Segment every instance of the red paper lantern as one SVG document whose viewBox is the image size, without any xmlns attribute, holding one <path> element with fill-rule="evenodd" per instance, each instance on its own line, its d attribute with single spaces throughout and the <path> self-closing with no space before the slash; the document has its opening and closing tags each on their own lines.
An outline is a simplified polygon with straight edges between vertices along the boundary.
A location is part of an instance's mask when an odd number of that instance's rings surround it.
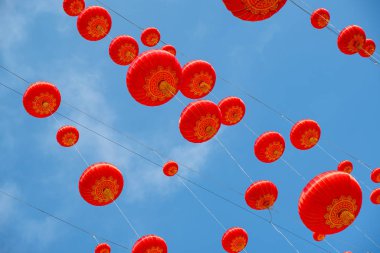
<svg viewBox="0 0 380 253">
<path fill-rule="evenodd" d="M 173 161 L 170 161 L 165 164 L 164 164 L 163 168 L 163 172 L 166 176 L 170 177 L 176 175 L 178 171 L 178 165 L 177 163 Z"/>
<path fill-rule="evenodd" d="M 85 6 L 85 1 L 83 0 L 64 0 L 63 3 L 63 8 L 66 14 L 70 16 L 77 16 L 84 10 Z"/>
<path fill-rule="evenodd" d="M 269 0 L 271 1 L 265 0 L 223 0 L 224 3 L 228 10 L 236 17 L 243 20 L 250 21 L 259 21 L 264 20 L 269 18 L 279 11 L 285 4 L 287 0 Z"/>
<path fill-rule="evenodd" d="M 166 243 L 161 237 L 154 235 L 148 235 L 141 237 L 134 245 L 132 249 L 132 253 L 167 253 L 168 251 Z"/>
<path fill-rule="evenodd" d="M 80 34 L 84 39 L 91 41 L 97 41 L 102 39 L 107 36 L 110 30 L 111 30 L 112 22 L 111 16 L 107 10 L 99 6 L 91 6 L 82 11 L 78 17 L 77 22 L 77 27 Z"/>
<path fill-rule="evenodd" d="M 118 198 L 122 191 L 124 183 L 123 177 L 121 172 L 113 165 L 105 162 L 96 163 L 88 167 L 83 173 L 79 181 L 79 189 L 80 193 L 84 200 L 93 205 L 98 206 L 103 206 L 108 204 L 112 202 Z"/>
<path fill-rule="evenodd" d="M 353 223 L 360 211 L 362 203 L 362 191 L 357 181 L 348 173 L 337 171 L 328 171 L 317 176 L 308 183 L 300 196 L 298 208 L 301 219 L 305 225 L 307 227 L 312 231 L 321 234 L 332 234 L 340 232 Z"/>
<path fill-rule="evenodd" d="M 221 125 L 221 113 L 218 106 L 212 102 L 207 100 L 202 100 L 190 103 L 183 111 L 180 117 L 179 124 L 180 131 L 183 137 L 187 140 L 194 143 L 199 143 L 204 142 L 209 140 L 216 135 Z"/>
<path fill-rule="evenodd" d="M 306 150 L 311 148 L 315 146 L 318 142 L 320 138 L 321 132 L 321 131 L 320 127 L 316 121 L 308 119 L 304 120 L 302 120 L 296 123 L 292 128 L 290 134 L 290 139 L 294 147 L 301 150 Z"/>
<path fill-rule="evenodd" d="M 160 33 L 158 29 L 153 27 L 149 27 L 144 30 L 141 35 L 141 41 L 145 46 L 152 47 L 158 44 L 160 40 Z"/>
<path fill-rule="evenodd" d="M 133 37 L 125 35 L 122 35 L 117 37 L 113 39 L 109 47 L 109 54 L 112 60 L 117 64 L 126 66 L 127 65 L 131 63 L 138 55 L 139 51 L 139 47 L 137 42 Z"/>
<path fill-rule="evenodd" d="M 182 74 L 182 70 L 179 62 L 173 55 L 163 50 L 152 50 L 145 52 L 136 58 L 131 64 L 127 73 L 127 87 L 132 97 L 138 102 L 147 106 L 158 106 L 168 102 L 170 100 L 177 94 Z"/>
<path fill-rule="evenodd" d="M 70 147 L 74 145 L 78 142 L 79 138 L 79 131 L 73 126 L 62 126 L 57 132 L 56 137 L 57 141 L 61 146 L 66 147 Z"/>
<path fill-rule="evenodd" d="M 354 25 L 350 25 L 352 26 L 348 26 L 341 31 L 338 37 L 337 44 L 338 42 L 338 47 L 342 53 L 350 55 L 357 53 L 362 49 L 364 45 L 366 40 L 366 36 L 364 31 L 361 27 Z"/>
<path fill-rule="evenodd" d="M 225 232 L 222 238 L 222 245 L 225 251 L 229 253 L 235 253 L 243 251 L 246 246 L 248 242 L 248 235 L 246 231 L 242 228 L 238 227 L 232 227 Z"/>
<path fill-rule="evenodd" d="M 278 191 L 276 185 L 270 181 L 262 180 L 263 181 L 258 181 L 250 185 L 250 186 L 246 191 L 245 196 L 245 200 L 248 206 L 249 206 L 253 209 L 257 210 L 261 210 L 268 209 L 273 206 L 278 196 Z"/>
<path fill-rule="evenodd" d="M 26 90 L 23 96 L 23 104 L 26 111 L 32 116 L 39 118 L 44 118 L 49 116 L 56 112 L 60 105 L 61 100 L 61 96 L 59 90 L 53 84 L 46 82 L 37 82 L 30 85 Z"/>
<path fill-rule="evenodd" d="M 205 61 L 199 60 L 196 60 L 189 62 L 183 67 L 182 74 L 182 80 L 180 88 L 182 94 L 188 98 L 194 99 L 198 99 L 203 97 L 207 95 L 211 92 L 214 87 L 216 80 L 216 74 L 214 69 L 211 64 Z"/>
<path fill-rule="evenodd" d="M 324 8 L 320 8 L 316 10 L 311 14 L 311 23 L 313 27 L 317 29 L 321 29 L 327 26 L 330 20 L 330 16 L 329 12 L 325 9 Z"/>
<path fill-rule="evenodd" d="M 243 118 L 245 114 L 245 105 L 243 101 L 239 98 L 230 96 L 232 97 L 227 97 L 220 101 L 218 105 L 222 115 L 222 124 L 230 126 L 230 125 L 234 125 L 240 122 Z"/>
<path fill-rule="evenodd" d="M 254 152 L 257 158 L 261 161 L 265 163 L 270 163 L 275 161 L 279 159 L 282 155 L 285 149 L 285 143 L 284 139 L 278 132 L 268 131 L 263 134 L 256 139 L 254 146 Z"/>
</svg>

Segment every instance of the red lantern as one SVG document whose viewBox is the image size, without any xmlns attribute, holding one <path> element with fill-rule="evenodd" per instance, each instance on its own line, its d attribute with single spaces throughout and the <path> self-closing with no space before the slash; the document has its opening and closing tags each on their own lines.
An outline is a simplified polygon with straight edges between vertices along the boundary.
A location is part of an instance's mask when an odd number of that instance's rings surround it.
<svg viewBox="0 0 380 253">
<path fill-rule="evenodd" d="M 146 235 L 137 240 L 132 249 L 132 253 L 167 253 L 167 246 L 165 241 L 161 237 L 154 235 Z"/>
<path fill-rule="evenodd" d="M 313 239 L 316 241 L 321 241 L 325 239 L 325 235 L 324 234 L 314 233 L 313 234 Z"/>
<path fill-rule="evenodd" d="M 61 96 L 59 90 L 53 84 L 46 82 L 37 82 L 30 85 L 25 92 L 23 96 L 23 104 L 26 111 L 32 116 L 39 118 L 44 118 L 49 116 L 56 112 L 60 105 L 61 100 Z"/>
<path fill-rule="evenodd" d="M 270 0 L 272 1 L 264 0 L 223 0 L 224 3 L 228 10 L 231 11 L 234 16 L 240 19 L 248 21 L 259 21 L 264 20 L 269 18 L 279 11 L 285 4 L 287 0 Z"/>
<path fill-rule="evenodd" d="M 166 163 L 163 167 L 163 172 L 165 175 L 170 177 L 176 175 L 178 171 L 178 165 L 177 163 L 173 161 L 170 161 Z"/>
<path fill-rule="evenodd" d="M 171 99 L 177 94 L 179 88 L 179 84 L 181 80 L 182 71 L 179 61 L 171 54 L 162 50 L 152 50 L 145 52 L 136 58 L 131 65 L 127 73 L 127 88 L 134 99 L 141 104 L 149 106 L 158 106 L 168 102 Z"/>
<path fill-rule="evenodd" d="M 111 58 L 116 64 L 123 65 L 125 66 L 129 64 L 137 57 L 139 52 L 139 48 L 138 44 L 134 38 L 130 36 L 124 35 L 117 37 L 113 39 L 109 47 L 109 54 Z"/>
<path fill-rule="evenodd" d="M 243 101 L 239 98 L 230 96 L 232 97 L 227 97 L 220 101 L 218 105 L 222 115 L 222 124 L 230 126 L 230 125 L 234 125 L 240 122 L 243 118 L 245 114 L 245 105 Z"/>
<path fill-rule="evenodd" d="M 158 44 L 160 40 L 160 33 L 158 29 L 153 27 L 149 27 L 144 30 L 141 35 L 141 41 L 145 46 L 152 47 Z"/>
<path fill-rule="evenodd" d="M 366 40 L 366 36 L 364 30 L 360 27 L 355 25 L 351 25 L 343 29 L 340 33 L 338 37 L 337 44 L 338 42 L 338 47 L 342 53 L 350 55 L 357 53 L 362 49 L 364 45 Z"/>
<path fill-rule="evenodd" d="M 263 134 L 256 139 L 254 146 L 254 152 L 257 158 L 261 161 L 265 163 L 270 163 L 275 161 L 279 159 L 282 155 L 285 149 L 285 142 L 283 137 L 278 132 L 268 131 Z"/>
<path fill-rule="evenodd" d="M 100 245 L 99 243 L 95 249 L 95 253 L 110 253 L 111 251 L 111 247 L 106 243 L 101 243 Z"/>
<path fill-rule="evenodd" d="M 110 15 L 107 10 L 99 6 L 91 6 L 80 13 L 77 20 L 77 27 L 80 34 L 84 39 L 91 41 L 97 41 L 103 39 L 108 34 L 111 29 L 112 24 L 112 20 Z"/>
<path fill-rule="evenodd" d="M 70 147 L 76 144 L 79 139 L 79 132 L 75 127 L 71 126 L 62 126 L 57 132 L 56 137 L 57 141 L 61 146 L 66 147 Z"/>
<path fill-rule="evenodd" d="M 124 183 L 123 177 L 121 172 L 113 165 L 108 163 L 103 162 L 101 163 L 96 163 L 88 167 L 83 173 L 79 181 L 79 189 L 80 193 L 84 200 L 93 205 L 98 206 L 103 206 L 108 204 L 112 202 L 118 198 L 122 191 Z"/>
<path fill-rule="evenodd" d="M 376 188 L 378 189 L 373 190 L 370 196 L 370 199 L 373 204 L 380 204 L 380 188 Z"/>
<path fill-rule="evenodd" d="M 194 102 L 190 103 L 183 111 L 180 116 L 179 125 L 180 131 L 183 137 L 189 141 L 194 143 L 198 143 L 205 142 L 211 139 L 218 131 L 221 125 L 221 113 L 218 106 L 212 102 L 207 100 L 201 100 Z"/>
<path fill-rule="evenodd" d="M 83 0 L 64 0 L 63 3 L 63 8 L 67 15 L 72 16 L 77 16 L 84 10 L 85 6 L 85 1 Z"/>
<path fill-rule="evenodd" d="M 338 165 L 337 170 L 340 171 L 345 172 L 350 174 L 353 170 L 353 166 L 352 162 L 348 161 L 349 160 L 345 160 L 341 162 Z"/>
<path fill-rule="evenodd" d="M 176 50 L 174 46 L 170 45 L 164 45 L 162 48 L 162 50 L 164 50 L 174 55 L 175 57 L 176 55 Z"/>
<path fill-rule="evenodd" d="M 377 168 L 373 170 L 371 174 L 371 180 L 375 183 L 380 183 L 380 168 Z"/>
<path fill-rule="evenodd" d="M 294 147 L 301 150 L 306 150 L 311 148 L 315 146 L 318 142 L 320 138 L 321 132 L 320 126 L 319 126 L 317 122 L 309 119 L 305 119 L 307 120 L 302 120 L 296 123 L 292 128 L 290 134 L 290 139 Z"/>
<path fill-rule="evenodd" d="M 363 57 L 368 57 L 372 56 L 376 49 L 376 45 L 374 41 L 371 39 L 366 39 L 365 43 L 363 47 L 359 52 L 359 54 Z"/>
<path fill-rule="evenodd" d="M 362 200 L 362 191 L 357 181 L 348 173 L 337 171 L 329 171 L 321 174 L 317 176 L 308 183 L 300 196 L 298 208 L 300 217 L 303 222 L 310 230 L 320 234 L 332 234 L 340 232 L 348 227 L 356 218 L 360 211 Z"/>
<path fill-rule="evenodd" d="M 248 206 L 249 206 L 253 209 L 258 210 L 262 210 L 271 208 L 274 204 L 277 199 L 278 195 L 278 191 L 276 185 L 270 181 L 262 180 L 263 181 L 258 181 L 252 184 L 251 185 L 246 191 L 245 196 L 245 200 Z"/>
<path fill-rule="evenodd" d="M 180 89 L 183 95 L 187 97 L 187 98 L 196 99 L 202 98 L 210 93 L 214 87 L 216 80 L 216 76 L 215 71 L 211 64 L 205 61 L 199 60 L 189 62 L 184 65 L 182 72 L 182 81 Z"/>
<path fill-rule="evenodd" d="M 321 29 L 327 26 L 330 20 L 330 16 L 329 12 L 325 9 L 324 8 L 320 8 L 316 10 L 311 14 L 311 23 L 313 27 L 317 29 Z"/>
<path fill-rule="evenodd" d="M 246 246 L 248 242 L 248 235 L 246 231 L 242 228 L 238 227 L 232 227 L 225 232 L 222 238 L 222 245 L 225 251 L 229 253 L 235 253 L 243 251 Z"/>
</svg>

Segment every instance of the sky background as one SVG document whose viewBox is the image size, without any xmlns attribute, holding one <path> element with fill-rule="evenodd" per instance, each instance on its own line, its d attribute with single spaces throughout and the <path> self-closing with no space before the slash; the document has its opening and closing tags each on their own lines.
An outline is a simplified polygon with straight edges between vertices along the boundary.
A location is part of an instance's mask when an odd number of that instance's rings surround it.
<svg viewBox="0 0 380 253">
<path fill-rule="evenodd" d="M 227 96 L 239 96 L 245 101 L 247 109 L 243 122 L 260 134 L 269 130 L 279 131 L 285 138 L 287 146 L 283 158 L 296 168 L 308 181 L 318 174 L 336 168 L 337 163 L 317 148 L 306 151 L 296 150 L 289 141 L 290 124 L 279 116 L 240 92 L 235 86 L 240 86 L 294 120 L 309 118 L 316 120 L 322 128 L 321 145 L 340 161 L 350 158 L 333 145 L 337 145 L 373 167 L 379 166 L 380 139 L 379 122 L 380 66 L 357 55 L 348 56 L 341 53 L 336 46 L 337 35 L 327 30 L 312 29 L 308 16 L 289 1 L 281 11 L 268 20 L 252 23 L 239 20 L 226 9 L 222 1 L 140 0 L 103 0 L 110 6 L 143 27 L 154 26 L 160 30 L 162 39 L 176 47 L 179 52 L 178 58 L 182 65 L 191 60 L 200 59 L 210 62 L 216 70 L 217 82 L 212 94 L 206 98 L 217 102 Z M 63 100 L 98 118 L 113 127 L 159 150 L 169 158 L 188 165 L 199 172 L 194 173 L 182 167 L 179 173 L 245 207 L 244 196 L 228 190 L 228 186 L 243 194 L 250 183 L 215 140 L 200 144 L 189 143 L 181 135 L 178 128 L 178 120 L 184 106 L 175 99 L 160 107 L 146 107 L 135 102 L 129 94 L 125 82 L 127 68 L 114 64 L 109 58 L 108 47 L 112 38 L 125 33 L 139 39 L 141 31 L 113 13 L 113 27 L 108 37 L 98 42 L 85 41 L 79 34 L 76 27 L 76 18 L 65 15 L 61 1 L 33 0 L 0 0 L 0 63 L 31 82 L 42 80 L 52 82 L 60 89 Z M 20 96 L 0 86 L 0 160 L 0 188 L 45 210 L 97 234 L 132 248 L 137 239 L 114 205 L 95 207 L 83 201 L 78 190 L 78 181 L 86 166 L 74 149 L 61 148 L 56 142 L 55 133 L 62 124 L 73 124 L 57 115 L 58 123 L 53 118 L 37 119 L 25 113 Z M 77 147 L 90 164 L 103 161 L 113 163 L 124 173 L 125 187 L 117 202 L 140 234 L 157 234 L 165 239 L 171 252 L 191 253 L 196 252 L 224 252 L 220 242 L 224 232 L 176 178 L 166 178 L 159 168 L 78 126 L 81 136 Z M 39 252 L 92 252 L 97 244 L 93 238 L 0 194 L 0 253 Z M 298 199 L 306 182 L 280 160 L 270 165 L 259 162 L 253 154 L 254 136 L 241 124 L 231 127 L 222 127 L 217 136 L 227 147 L 254 180 L 272 180 L 279 188 L 279 197 L 272 212 L 273 221 L 314 243 L 311 232 L 302 224 L 298 214 Z M 221 200 L 200 189 L 187 184 L 226 227 L 241 226 L 249 233 L 247 252 L 296 252 L 268 223 Z M 341 30 L 347 25 L 356 24 L 365 29 L 367 36 L 379 43 L 380 3 L 376 0 L 357 0 L 315 1 L 305 0 L 311 10 L 321 7 L 327 8 L 330 12 L 332 24 Z M 380 231 L 377 225 L 380 209 L 369 201 L 370 190 L 378 187 L 369 180 L 370 171 L 354 160 L 354 175 L 363 186 L 363 207 L 354 224 L 379 244 Z M 150 151 L 69 107 L 61 104 L 60 112 L 159 163 L 159 158 Z M 342 232 L 328 237 L 328 241 L 340 252 L 350 250 L 355 253 L 380 252 L 380 250 L 353 226 Z M 23 93 L 27 87 L 25 83 L 0 69 L 0 81 Z M 325 252 L 282 230 L 300 252 Z M 324 242 L 316 243 L 330 252 L 337 252 Z M 112 245 L 112 253 L 131 251 Z M 268 220 L 268 211 L 254 212 Z M 191 102 L 178 92 L 177 98 L 186 103 Z M 96 5 L 95 0 L 88 0 L 86 5 Z M 232 82 L 234 86 L 226 84 L 221 77 Z M 140 52 L 148 49 L 140 44 Z"/>
</svg>

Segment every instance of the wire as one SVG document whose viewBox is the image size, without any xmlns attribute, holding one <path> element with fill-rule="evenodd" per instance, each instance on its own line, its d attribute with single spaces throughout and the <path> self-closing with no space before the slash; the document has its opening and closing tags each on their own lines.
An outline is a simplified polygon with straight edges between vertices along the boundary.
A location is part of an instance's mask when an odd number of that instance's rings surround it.
<svg viewBox="0 0 380 253">
<path fill-rule="evenodd" d="M 32 204 L 27 201 L 17 197 L 1 189 L 0 188 L 0 193 L 10 198 L 27 206 L 32 209 L 33 209 L 50 217 L 57 221 L 58 221 L 67 225 L 77 230 L 94 238 L 94 236 L 104 241 L 106 241 L 112 244 L 125 249 L 128 250 L 130 249 L 128 247 L 121 244 L 113 241 L 104 237 L 94 235 L 96 234 L 94 233 L 89 231 L 82 227 L 57 216 L 50 213 Z"/>
</svg>

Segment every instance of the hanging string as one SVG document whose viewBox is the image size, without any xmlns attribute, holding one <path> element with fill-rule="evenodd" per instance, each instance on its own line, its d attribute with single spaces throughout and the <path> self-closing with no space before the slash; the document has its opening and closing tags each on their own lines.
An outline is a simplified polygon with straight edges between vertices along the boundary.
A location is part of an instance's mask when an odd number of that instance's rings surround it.
<svg viewBox="0 0 380 253">
<path fill-rule="evenodd" d="M 275 230 L 276 231 L 280 234 L 293 249 L 298 253 L 300 253 L 298 249 L 294 246 L 294 244 L 290 242 L 290 240 L 276 227 L 272 222 L 270 223 Z"/>
<path fill-rule="evenodd" d="M 183 185 L 191 194 L 199 203 L 209 214 L 218 224 L 224 231 L 227 230 L 225 226 L 221 222 L 213 213 L 199 198 L 185 183 L 182 179 L 182 177 L 179 177 L 179 180 Z"/>
<path fill-rule="evenodd" d="M 34 205 L 27 201 L 17 197 L 1 189 L 0 188 L 0 193 L 7 197 L 16 201 L 34 210 L 44 214 L 45 215 L 53 219 L 79 231 L 93 238 L 94 238 L 95 234 L 95 233 L 89 231 L 80 226 L 70 222 L 64 219 L 50 213 Z M 97 238 L 99 238 L 104 241 L 106 241 L 121 248 L 128 250 L 130 250 L 128 247 L 101 236 L 97 235 Z"/>
<path fill-rule="evenodd" d="M 140 235 L 139 235 L 134 227 L 131 222 L 122 210 L 117 203 L 116 200 L 113 200 L 113 202 L 122 216 L 128 224 L 135 234 L 137 238 L 140 238 Z"/>
<path fill-rule="evenodd" d="M 299 176 L 302 180 L 307 182 L 306 178 L 292 165 L 286 160 L 284 158 L 280 158 L 281 161 L 285 164 L 295 173 Z"/>
<path fill-rule="evenodd" d="M 223 143 L 216 135 L 214 138 L 224 150 L 235 163 L 238 167 L 245 175 L 250 181 L 252 184 L 253 182 L 253 181 L 251 177 L 249 175 L 244 169 L 234 156 L 232 154 Z"/>
<path fill-rule="evenodd" d="M 324 242 L 333 249 L 336 253 L 340 253 L 340 251 L 331 244 L 329 243 L 327 239 L 324 239 Z"/>
<path fill-rule="evenodd" d="M 330 153 L 324 148 L 319 144 L 316 144 L 316 146 L 328 156 L 336 162 L 339 163 L 339 161 Z"/>
<path fill-rule="evenodd" d="M 363 231 L 356 225 L 354 225 L 354 228 L 366 238 L 375 246 L 379 249 L 380 249 L 380 245 L 371 238 L 368 234 Z"/>
<path fill-rule="evenodd" d="M 96 236 L 95 235 L 91 236 L 93 237 L 97 244 L 101 244 L 100 243 Z"/>
</svg>

